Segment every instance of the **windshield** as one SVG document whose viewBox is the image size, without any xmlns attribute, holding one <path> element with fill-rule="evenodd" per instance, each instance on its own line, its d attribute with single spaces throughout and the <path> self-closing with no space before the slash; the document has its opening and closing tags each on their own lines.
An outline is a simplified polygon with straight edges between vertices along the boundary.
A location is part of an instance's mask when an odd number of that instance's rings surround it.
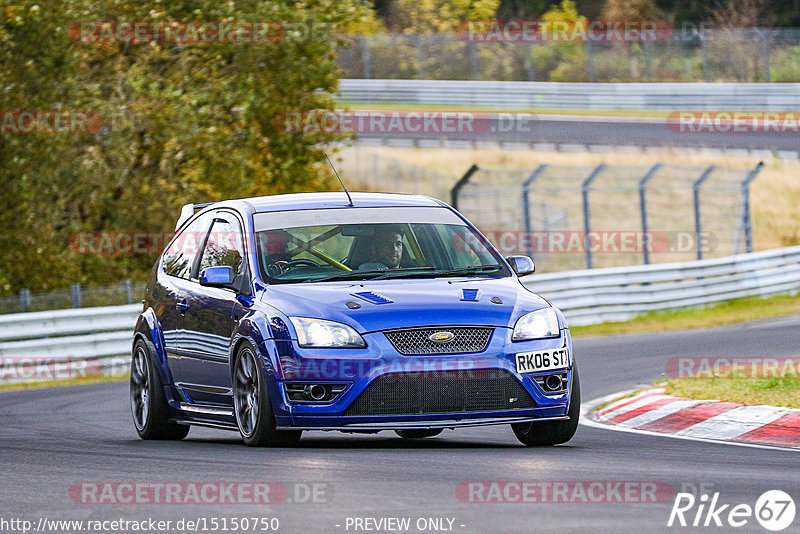
<svg viewBox="0 0 800 534">
<path fill-rule="evenodd" d="M 359 280 L 397 278 L 467 276 L 509 276 L 510 272 L 483 237 L 469 228 L 457 215 L 445 208 L 358 208 L 262 213 L 254 215 L 256 248 L 259 267 L 263 279 L 271 283 L 321 282 L 340 280 Z"/>
</svg>

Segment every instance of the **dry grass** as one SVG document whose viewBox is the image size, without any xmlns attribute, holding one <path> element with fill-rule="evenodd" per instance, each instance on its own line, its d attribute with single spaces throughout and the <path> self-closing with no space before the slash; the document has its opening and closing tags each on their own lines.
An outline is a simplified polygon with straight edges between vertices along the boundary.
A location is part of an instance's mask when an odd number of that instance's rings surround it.
<svg viewBox="0 0 800 534">
<path fill-rule="evenodd" d="M 116 382 L 124 382 L 129 380 L 129 373 L 112 375 L 99 375 L 60 380 L 53 380 L 21 383 L 17 384 L 6 384 L 0 385 L 0 391 L 17 390 L 71 386 L 86 385 L 101 383 Z"/>
<path fill-rule="evenodd" d="M 667 381 L 663 386 L 667 394 L 686 398 L 716 400 L 742 403 L 749 405 L 768 405 L 795 408 L 800 408 L 800 380 L 783 378 L 757 379 L 726 379 L 684 378 Z"/>
<path fill-rule="evenodd" d="M 580 152 L 554 152 L 505 150 L 497 148 L 472 149 L 379 147 L 358 146 L 341 151 L 338 155 L 344 159 L 365 158 L 375 154 L 433 170 L 450 178 L 454 184 L 474 162 L 484 168 L 513 169 L 531 168 L 541 164 L 585 166 L 603 164 L 651 166 L 659 162 L 671 164 L 706 166 L 715 165 L 740 169 L 751 169 L 759 162 L 755 157 L 717 154 L 661 152 L 645 153 L 616 152 L 602 153 Z M 755 249 L 765 250 L 800 244 L 800 161 L 777 159 L 767 159 L 763 169 L 751 188 L 751 203 Z"/>
<path fill-rule="evenodd" d="M 593 325 L 570 327 L 573 336 L 593 336 L 705 328 L 754 320 L 791 315 L 800 313 L 800 295 L 780 295 L 771 297 L 750 297 L 735 299 L 704 308 L 685 308 L 647 313 L 625 322 L 612 322 Z"/>
</svg>

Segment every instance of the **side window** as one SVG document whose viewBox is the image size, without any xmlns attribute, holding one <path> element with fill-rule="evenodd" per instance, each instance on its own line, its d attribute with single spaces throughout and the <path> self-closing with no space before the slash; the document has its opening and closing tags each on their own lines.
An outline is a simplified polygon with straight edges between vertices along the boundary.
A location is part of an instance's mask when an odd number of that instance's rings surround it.
<svg viewBox="0 0 800 534">
<path fill-rule="evenodd" d="M 437 225 L 437 230 L 447 252 L 450 263 L 453 268 L 458 268 L 484 264 L 495 263 L 491 259 L 491 255 L 473 233 L 469 231 L 466 227 L 451 225 Z"/>
<path fill-rule="evenodd" d="M 170 275 L 186 279 L 191 278 L 192 268 L 199 253 L 207 234 L 211 217 L 207 214 L 200 217 L 188 225 L 173 241 L 165 252 L 163 258 L 164 271 Z"/>
<path fill-rule="evenodd" d="M 211 231 L 207 240 L 200 263 L 199 272 L 208 267 L 221 266 L 229 266 L 233 268 L 234 272 L 238 273 L 242 264 L 244 255 L 244 248 L 240 226 L 232 217 L 225 214 L 225 218 L 217 217 L 212 224 Z"/>
</svg>

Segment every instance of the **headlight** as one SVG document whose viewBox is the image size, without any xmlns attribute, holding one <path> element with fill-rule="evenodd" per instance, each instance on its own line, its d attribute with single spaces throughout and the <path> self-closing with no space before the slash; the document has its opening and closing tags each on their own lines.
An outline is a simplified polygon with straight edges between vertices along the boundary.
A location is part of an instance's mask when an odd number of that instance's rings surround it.
<svg viewBox="0 0 800 534">
<path fill-rule="evenodd" d="M 556 337 L 560 336 L 558 321 L 556 313 L 553 308 L 545 308 L 527 314 L 519 318 L 516 322 L 512 336 L 512 341 L 516 341 Z"/>
<path fill-rule="evenodd" d="M 358 348 L 366 346 L 365 340 L 351 327 L 341 323 L 326 320 L 296 317 L 289 317 L 297 332 L 298 342 L 301 347 L 330 348 Z"/>
</svg>

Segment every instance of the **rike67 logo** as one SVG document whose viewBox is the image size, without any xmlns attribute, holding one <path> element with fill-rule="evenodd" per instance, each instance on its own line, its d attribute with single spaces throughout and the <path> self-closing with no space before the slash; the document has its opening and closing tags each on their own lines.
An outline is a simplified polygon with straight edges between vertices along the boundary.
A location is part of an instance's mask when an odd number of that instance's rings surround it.
<svg viewBox="0 0 800 534">
<path fill-rule="evenodd" d="M 744 503 L 734 504 L 720 502 L 720 493 L 716 492 L 711 496 L 705 493 L 697 497 L 690 493 L 677 493 L 668 521 L 667 526 L 694 527 L 724 526 L 738 528 L 748 525 L 752 527 L 753 517 L 764 528 L 771 531 L 782 531 L 791 525 L 795 517 L 796 509 L 792 497 L 782 490 L 771 490 L 762 494 L 756 501 L 754 506 Z"/>
</svg>

